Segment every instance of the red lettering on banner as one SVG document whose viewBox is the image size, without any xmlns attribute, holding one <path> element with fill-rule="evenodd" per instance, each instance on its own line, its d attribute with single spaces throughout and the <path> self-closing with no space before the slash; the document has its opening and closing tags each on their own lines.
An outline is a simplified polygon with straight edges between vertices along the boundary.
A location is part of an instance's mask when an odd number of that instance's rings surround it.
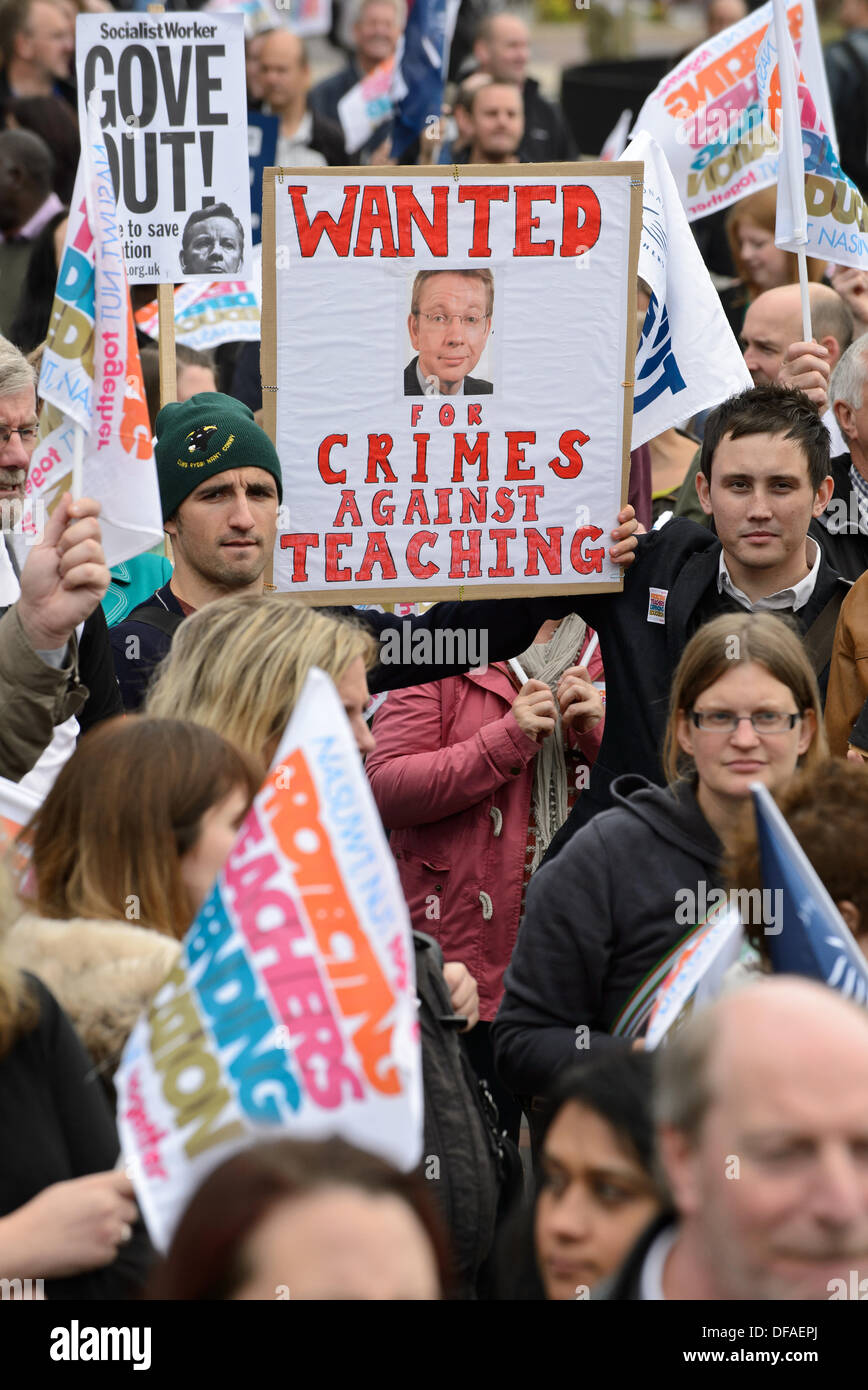
<svg viewBox="0 0 868 1390">
<path fill-rule="evenodd" d="M 467 422 L 468 426 L 481 424 L 481 403 L 472 402 L 468 404 L 467 417 Z"/>
<path fill-rule="evenodd" d="M 450 488 L 435 488 L 435 494 L 438 504 L 438 509 L 433 524 L 438 525 L 447 524 L 451 522 L 450 504 L 452 495 Z"/>
<path fill-rule="evenodd" d="M 412 489 L 410 495 L 406 512 L 402 524 L 406 526 L 417 522 L 426 526 L 431 524 L 424 492 L 420 489 Z"/>
<path fill-rule="evenodd" d="M 78 210 L 82 220 L 79 225 L 72 243 L 73 247 L 82 252 L 87 252 L 92 245 L 94 240 L 88 217 L 86 200 L 83 200 Z"/>
<path fill-rule="evenodd" d="M 383 580 L 392 580 L 397 578 L 397 573 L 393 558 L 384 532 L 371 531 L 368 536 L 365 553 L 360 568 L 355 575 L 356 581 L 367 582 L 371 580 L 373 567 L 376 563 L 380 566 Z"/>
<path fill-rule="evenodd" d="M 458 188 L 458 202 L 472 201 L 474 206 L 473 240 L 467 255 L 474 257 L 490 257 L 492 253 L 489 243 L 490 209 L 492 201 L 508 202 L 511 190 L 505 185 L 463 185 Z"/>
<path fill-rule="evenodd" d="M 314 256 L 324 233 L 339 257 L 347 257 L 349 253 L 356 203 L 360 189 L 358 185 L 344 186 L 344 202 L 340 217 L 337 221 L 327 212 L 321 211 L 314 218 L 313 225 L 309 222 L 303 196 L 308 192 L 307 186 L 290 185 L 287 189 L 292 205 L 302 257 Z"/>
<path fill-rule="evenodd" d="M 479 467 L 479 483 L 488 481 L 488 442 L 489 436 L 487 432 L 480 432 L 472 448 L 468 445 L 467 436 L 462 433 L 455 433 L 454 443 L 452 481 L 459 483 L 464 481 L 464 463 Z"/>
<path fill-rule="evenodd" d="M 346 470 L 338 472 L 332 469 L 330 465 L 330 456 L 332 448 L 336 445 L 346 448 L 348 441 L 347 435 L 334 434 L 326 437 L 319 446 L 318 453 L 318 470 L 324 482 L 330 484 L 346 482 Z"/>
<path fill-rule="evenodd" d="M 393 445 L 393 437 L 387 434 L 380 435 L 368 434 L 368 447 L 367 470 L 365 480 L 367 484 L 376 484 L 378 480 L 377 475 L 377 467 L 383 468 L 384 481 L 394 483 L 398 480 L 388 461 L 389 454 Z"/>
<path fill-rule="evenodd" d="M 522 468 L 518 466 L 525 462 L 525 452 L 524 445 L 528 443 L 532 444 L 536 442 L 536 432 L 506 431 L 507 448 L 507 461 L 505 477 L 508 481 L 534 480 L 535 470 L 532 465 Z"/>
<path fill-rule="evenodd" d="M 449 533 L 451 541 L 451 564 L 449 572 L 449 579 L 476 578 L 481 577 L 481 564 L 480 557 L 482 532 L 478 530 L 470 530 L 466 532 L 456 530 Z"/>
<path fill-rule="evenodd" d="M 341 566 L 341 551 L 353 543 L 353 538 L 350 534 L 343 536 L 328 532 L 325 537 L 325 582 L 350 582 L 352 578 L 352 572 L 350 568 Z"/>
<path fill-rule="evenodd" d="M 430 221 L 417 200 L 411 185 L 400 183 L 393 186 L 396 211 L 398 238 L 398 255 L 412 257 L 415 253 L 412 240 L 412 225 L 415 224 L 432 254 L 436 256 L 446 256 L 448 252 L 448 186 L 437 186 L 432 189 L 433 205 L 433 216 Z"/>
<path fill-rule="evenodd" d="M 515 189 L 515 241 L 513 256 L 551 256 L 554 252 L 554 242 L 550 240 L 538 243 L 531 240 L 530 232 L 540 227 L 540 217 L 532 214 L 533 202 L 540 201 L 555 203 L 557 199 L 557 192 L 554 185 L 517 185 Z"/>
<path fill-rule="evenodd" d="M 308 582 L 307 563 L 307 552 L 309 548 L 319 549 L 319 537 L 313 533 L 297 533 L 280 535 L 280 549 L 293 549 L 293 562 L 292 583 L 304 583 Z"/>
<path fill-rule="evenodd" d="M 544 496 L 545 488 L 540 485 L 520 485 L 516 490 L 518 496 L 525 501 L 525 508 L 522 520 L 526 522 L 538 520 L 536 505 L 537 499 Z"/>
<path fill-rule="evenodd" d="M 583 466 L 583 460 L 575 444 L 583 445 L 588 442 L 589 436 L 580 430 L 570 430 L 561 434 L 559 441 L 559 448 L 565 454 L 567 461 L 562 464 L 558 456 L 549 462 L 549 466 L 557 476 L 564 479 L 577 477 L 581 473 Z"/>
<path fill-rule="evenodd" d="M 379 232 L 381 241 L 380 257 L 391 258 L 398 255 L 393 238 L 390 210 L 388 200 L 388 192 L 385 186 L 368 184 L 364 187 L 354 254 L 358 257 L 373 256 L 372 238 L 375 231 Z"/>
<path fill-rule="evenodd" d="M 392 490 L 379 490 L 371 500 L 371 511 L 374 524 L 380 526 L 391 526 L 394 521 L 394 505 L 390 503 L 386 504 L 384 500 L 392 497 Z"/>
<path fill-rule="evenodd" d="M 601 210 L 599 200 L 589 185 L 569 185 L 562 188 L 563 206 L 563 228 L 560 255 L 574 257 L 582 254 L 596 244 L 600 234 Z M 583 215 L 582 223 L 577 222 L 580 211 Z"/>
<path fill-rule="evenodd" d="M 491 521 L 511 521 L 515 513 L 515 504 L 512 499 L 512 487 L 499 487 L 494 495 L 497 501 L 497 505 L 491 515 Z"/>
<path fill-rule="evenodd" d="M 514 575 L 514 569 L 508 562 L 508 555 L 507 544 L 510 539 L 516 539 L 516 530 L 507 528 L 499 530 L 490 530 L 488 534 L 495 543 L 495 564 L 488 569 L 489 578 L 511 577 Z"/>
<path fill-rule="evenodd" d="M 407 544 L 406 559 L 408 568 L 412 576 L 419 579 L 428 579 L 440 572 L 440 567 L 432 561 L 420 561 L 420 551 L 423 546 L 432 546 L 436 544 L 437 538 L 437 533 L 429 531 L 418 531 L 412 536 Z"/>
<path fill-rule="evenodd" d="M 415 428 L 416 425 L 423 411 L 423 406 L 418 403 L 414 403 L 411 407 L 411 428 Z"/>
<path fill-rule="evenodd" d="M 536 528 L 528 528 L 523 532 L 527 543 L 527 560 L 524 572 L 526 576 L 536 576 L 539 572 L 538 559 L 542 559 L 550 575 L 561 575 L 561 542 L 563 535 L 563 527 L 546 527 L 547 542 Z"/>
<path fill-rule="evenodd" d="M 464 525 L 469 524 L 471 520 L 485 522 L 487 513 L 487 488 L 481 487 L 477 495 L 467 488 L 461 488 L 461 507 L 460 524 Z"/>
<path fill-rule="evenodd" d="M 454 407 L 449 402 L 441 406 L 439 413 L 439 422 L 441 426 L 449 427 L 454 423 L 455 415 Z"/>
<path fill-rule="evenodd" d="M 603 559 L 605 553 L 604 548 L 597 548 L 588 552 L 587 557 L 583 552 L 583 545 L 586 540 L 598 540 L 603 534 L 602 528 L 590 526 L 576 530 L 571 543 L 570 552 L 570 560 L 577 573 L 586 575 L 592 572 L 601 572 Z"/>
<path fill-rule="evenodd" d="M 344 525 L 344 517 L 349 516 L 353 526 L 361 527 L 363 523 L 355 498 L 355 493 L 353 489 L 346 489 L 341 491 L 341 500 L 333 523 L 335 527 Z"/>
<path fill-rule="evenodd" d="M 414 483 L 427 483 L 427 448 L 430 435 L 426 434 L 414 434 L 413 439 L 416 445 L 416 460 L 415 471 L 410 480 Z"/>
<path fill-rule="evenodd" d="M 321 822 L 317 792 L 305 755 L 297 749 L 285 763 L 291 774 L 289 795 L 275 790 L 265 807 L 275 833 L 295 867 L 295 878 L 342 1015 L 354 1024 L 353 1044 L 370 1085 L 383 1095 L 400 1093 L 401 1079 L 390 1057 L 392 1031 L 388 1020 L 396 998 L 354 909 L 333 854 L 329 834 Z M 273 786 L 277 768 L 270 778 Z"/>
</svg>

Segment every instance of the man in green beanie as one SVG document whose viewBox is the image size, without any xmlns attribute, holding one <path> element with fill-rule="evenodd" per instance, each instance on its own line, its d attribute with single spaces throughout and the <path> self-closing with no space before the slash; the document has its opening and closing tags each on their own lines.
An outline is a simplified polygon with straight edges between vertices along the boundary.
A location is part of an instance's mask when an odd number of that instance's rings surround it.
<svg viewBox="0 0 868 1390">
<path fill-rule="evenodd" d="M 279 505 L 282 499 L 282 479 L 278 456 L 268 436 L 255 422 L 251 410 L 234 398 L 220 393 L 199 393 L 182 403 L 167 404 L 157 415 L 155 453 L 165 530 L 172 540 L 175 568 L 170 580 L 110 631 L 115 668 L 126 710 L 140 707 L 152 669 L 168 651 L 175 628 L 186 615 L 215 599 L 240 591 L 263 592 L 264 572 L 274 549 Z"/>
</svg>

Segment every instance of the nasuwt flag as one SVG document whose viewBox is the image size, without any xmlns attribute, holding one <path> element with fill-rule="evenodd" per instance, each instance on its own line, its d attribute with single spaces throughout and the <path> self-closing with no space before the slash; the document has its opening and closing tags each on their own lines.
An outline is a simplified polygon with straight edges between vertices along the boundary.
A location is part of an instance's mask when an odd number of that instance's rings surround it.
<svg viewBox="0 0 868 1390">
<path fill-rule="evenodd" d="M 644 103 L 633 132 L 646 131 L 654 137 L 666 155 L 689 220 L 704 217 L 776 182 L 778 175 L 778 157 L 775 139 L 764 119 L 764 110 L 757 86 L 755 58 L 772 18 L 772 4 L 770 0 L 737 24 L 704 41 L 667 74 Z M 813 95 L 824 127 L 836 148 L 833 120 L 813 0 L 792 0 L 787 5 L 788 26 L 809 88 Z"/>
<path fill-rule="evenodd" d="M 856 268 L 868 269 L 868 215 L 861 192 L 842 169 L 827 127 L 823 123 L 812 91 L 794 55 L 783 19 L 783 0 L 774 0 L 777 23 L 770 26 L 756 54 L 758 88 L 770 130 L 778 134 L 780 145 L 775 244 L 782 249 L 793 251 L 804 249 L 807 255 Z"/>
<path fill-rule="evenodd" d="M 863 1005 L 868 1003 L 868 965 L 831 898 L 768 790 L 759 783 L 751 786 L 757 820 L 763 888 L 777 894 L 774 916 L 776 930 L 765 935 L 774 972 L 804 975 L 823 982 Z"/>
<path fill-rule="evenodd" d="M 110 165 L 97 125 L 92 125 L 82 147 L 39 380 L 39 394 L 45 403 L 40 421 L 40 436 L 25 483 L 28 496 L 51 507 L 71 484 L 76 425 L 83 431 L 82 492 L 102 503 L 100 522 L 104 550 L 109 566 L 133 558 L 162 540 L 162 517 L 149 418 L 122 251 Z"/>
<path fill-rule="evenodd" d="M 133 1030 L 116 1076 L 121 1145 L 152 1240 L 164 1249 L 183 1206 L 202 1178 L 228 1155 L 256 1138 L 282 1136 L 303 1139 L 342 1137 L 409 1170 L 420 1160 L 422 1145 L 421 1062 L 412 935 L 400 883 L 341 701 L 328 677 L 315 669 L 309 676 L 264 785 L 255 799 L 217 883 L 184 939 L 179 962 Z"/>
<path fill-rule="evenodd" d="M 459 7 L 458 0 L 413 0 L 396 56 L 391 98 L 395 108 L 392 132 L 391 156 L 398 159 L 426 127 L 433 116 L 439 123 L 444 85 L 448 71 L 450 49 Z"/>
<path fill-rule="evenodd" d="M 666 158 L 654 138 L 642 131 L 624 151 L 623 160 L 644 160 L 643 216 L 638 273 L 652 291 L 637 351 L 633 406 L 632 449 L 753 383 L 692 234 Z"/>
<path fill-rule="evenodd" d="M 723 990 L 726 971 L 737 961 L 743 945 L 744 930 L 737 910 L 731 905 L 719 912 L 695 934 L 658 990 L 645 1035 L 646 1050 L 653 1050 L 672 1032 L 677 1032 L 695 1011 L 713 1001 Z"/>
</svg>

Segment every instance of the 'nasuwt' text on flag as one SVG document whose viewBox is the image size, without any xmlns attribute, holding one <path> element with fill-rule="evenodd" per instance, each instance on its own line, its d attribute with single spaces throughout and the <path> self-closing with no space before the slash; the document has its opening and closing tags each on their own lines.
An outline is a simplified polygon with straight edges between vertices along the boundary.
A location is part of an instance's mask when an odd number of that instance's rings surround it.
<svg viewBox="0 0 868 1390">
<path fill-rule="evenodd" d="M 333 684 L 316 669 L 308 678 L 266 781 L 254 801 L 215 888 L 186 935 L 178 964 L 132 1032 L 116 1078 L 119 1131 L 143 1213 L 154 1242 L 164 1247 L 184 1204 L 205 1174 L 235 1150 L 258 1137 L 317 1139 L 336 1134 L 409 1170 L 420 1160 L 422 1143 L 421 1069 L 412 935 L 399 881 L 346 716 Z"/>
<path fill-rule="evenodd" d="M 39 394 L 45 403 L 40 420 L 40 437 L 27 475 L 26 490 L 29 501 L 42 500 L 50 509 L 71 484 L 76 426 L 83 430 L 82 491 L 102 503 L 100 522 L 106 561 L 111 566 L 132 558 L 162 540 L 162 519 L 151 432 L 124 263 L 110 165 L 96 125 L 82 147 L 39 380 Z"/>
<path fill-rule="evenodd" d="M 868 1005 L 868 964 L 826 889 L 768 790 L 756 782 L 751 786 L 756 816 L 763 888 L 779 895 L 774 931 L 765 930 L 770 961 L 774 972 L 803 975 L 821 981 L 863 1005 Z"/>
<path fill-rule="evenodd" d="M 784 42 L 778 43 L 775 25 L 770 26 L 758 50 L 756 59 L 758 90 L 769 130 L 779 136 L 780 150 L 775 244 L 789 252 L 803 248 L 808 256 L 859 268 L 868 268 L 868 211 L 857 187 L 843 171 L 833 143 L 803 71 L 794 56 L 781 20 Z M 781 58 L 789 62 L 793 75 L 791 100 L 788 104 L 781 77 Z M 784 7 L 776 2 L 776 13 Z"/>
<path fill-rule="evenodd" d="M 642 131 L 624 151 L 623 160 L 644 160 L 643 208 L 638 273 L 652 291 L 637 350 L 633 408 L 632 449 L 753 383 L 692 234 L 664 154 L 652 137 Z"/>
<path fill-rule="evenodd" d="M 655 138 L 665 154 L 690 221 L 703 217 L 775 183 L 778 176 L 778 152 L 774 135 L 764 118 L 764 109 L 757 87 L 756 56 L 773 16 L 770 0 L 743 20 L 702 43 L 668 73 L 645 102 L 636 121 L 634 134 L 645 130 Z M 792 0 L 787 5 L 788 25 L 808 88 L 813 95 L 825 131 L 829 132 L 833 150 L 837 145 L 815 11 L 811 0 Z"/>
</svg>

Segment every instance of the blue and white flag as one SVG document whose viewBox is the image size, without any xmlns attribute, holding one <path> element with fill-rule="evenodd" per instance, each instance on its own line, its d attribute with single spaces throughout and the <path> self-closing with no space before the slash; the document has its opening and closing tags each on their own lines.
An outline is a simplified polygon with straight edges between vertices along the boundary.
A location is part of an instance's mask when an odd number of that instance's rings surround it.
<svg viewBox="0 0 868 1390">
<path fill-rule="evenodd" d="M 751 786 L 756 813 L 763 887 L 781 894 L 775 912 L 776 932 L 767 934 L 769 954 L 774 972 L 802 975 L 821 981 L 863 1005 L 868 1004 L 868 964 L 832 900 L 768 790 L 760 783 Z"/>
<path fill-rule="evenodd" d="M 392 91 L 394 110 L 391 155 L 398 159 L 413 141 L 435 121 L 440 122 L 444 83 L 448 72 L 450 48 L 459 6 L 459 0 L 412 0 L 405 30 L 397 51 Z"/>
<path fill-rule="evenodd" d="M 626 149 L 620 159 L 644 161 L 643 220 L 637 272 L 652 291 L 637 350 L 631 446 L 633 450 L 670 427 L 684 422 L 753 383 L 693 236 L 668 161 L 654 137 L 642 130 Z"/>
</svg>

